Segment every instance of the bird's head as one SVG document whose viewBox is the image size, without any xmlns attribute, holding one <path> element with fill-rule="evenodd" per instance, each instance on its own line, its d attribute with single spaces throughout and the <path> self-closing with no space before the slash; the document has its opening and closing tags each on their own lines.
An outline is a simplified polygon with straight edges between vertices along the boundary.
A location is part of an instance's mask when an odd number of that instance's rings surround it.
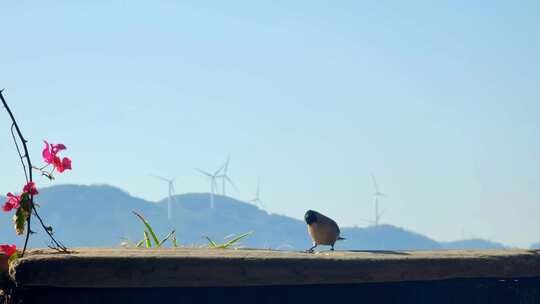
<svg viewBox="0 0 540 304">
<path fill-rule="evenodd" d="M 308 210 L 305 214 L 304 218 L 306 223 L 309 225 L 317 221 L 317 212 L 312 210 Z"/>
</svg>

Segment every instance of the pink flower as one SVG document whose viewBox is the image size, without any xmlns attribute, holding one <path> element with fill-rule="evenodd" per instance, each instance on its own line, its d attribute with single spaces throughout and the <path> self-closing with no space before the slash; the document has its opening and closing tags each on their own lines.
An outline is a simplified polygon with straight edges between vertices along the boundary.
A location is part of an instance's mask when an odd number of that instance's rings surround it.
<svg viewBox="0 0 540 304">
<path fill-rule="evenodd" d="M 65 170 L 71 170 L 71 161 L 69 158 L 65 157 L 63 158 L 61 162 L 60 163 L 60 159 L 57 157 L 55 160 L 54 164 L 57 170 L 61 173 Z"/>
<path fill-rule="evenodd" d="M 5 203 L 3 207 L 2 207 L 5 212 L 8 212 L 12 210 L 12 209 L 16 209 L 20 207 L 21 195 L 17 196 L 13 195 L 10 191 L 7 195 L 8 199 Z"/>
<path fill-rule="evenodd" d="M 44 140 L 45 145 L 46 145 L 42 153 L 45 162 L 54 166 L 56 170 L 61 173 L 66 170 L 71 170 L 71 161 L 69 158 L 65 157 L 62 159 L 56 155 L 61 151 L 66 149 L 65 145 L 61 144 L 50 144 Z"/>
<path fill-rule="evenodd" d="M 0 245 L 0 253 L 2 253 L 8 257 L 12 256 L 16 251 L 16 244 L 10 245 L 4 244 L 6 245 Z"/>
<path fill-rule="evenodd" d="M 23 191 L 24 192 L 26 192 L 31 195 L 37 195 L 39 193 L 36 187 L 34 182 L 29 182 L 24 186 Z"/>
</svg>

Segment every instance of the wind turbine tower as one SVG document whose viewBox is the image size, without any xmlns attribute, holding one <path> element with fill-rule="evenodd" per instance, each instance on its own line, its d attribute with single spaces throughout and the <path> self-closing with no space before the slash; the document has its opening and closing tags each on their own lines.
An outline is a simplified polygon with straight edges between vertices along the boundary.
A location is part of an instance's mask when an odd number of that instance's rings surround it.
<svg viewBox="0 0 540 304">
<path fill-rule="evenodd" d="M 171 220 L 172 218 L 172 200 L 174 199 L 175 191 L 174 186 L 174 182 L 175 178 L 171 179 L 168 179 L 160 176 L 152 175 L 155 178 L 164 181 L 168 183 L 168 196 L 167 213 L 168 219 Z"/>
<path fill-rule="evenodd" d="M 373 222 L 375 226 L 379 225 L 382 214 L 379 210 L 379 198 L 382 197 L 386 197 L 385 193 L 380 192 L 374 173 L 372 171 L 371 176 L 373 182 L 375 193 L 374 191 L 374 196 L 375 214 L 375 218 Z"/>
<path fill-rule="evenodd" d="M 222 167 L 223 169 L 223 174 L 216 176 L 222 179 L 222 195 L 225 196 L 226 196 L 226 186 L 228 182 L 237 192 L 238 190 L 238 189 L 231 179 L 228 175 L 228 168 L 230 160 L 230 156 L 228 156 L 226 161 Z"/>
<path fill-rule="evenodd" d="M 214 207 L 214 196 L 218 187 L 217 180 L 217 179 L 221 177 L 220 173 L 224 166 L 222 166 L 216 170 L 213 174 L 202 170 L 200 169 L 196 169 L 197 171 L 208 178 L 210 182 L 210 208 L 213 209 Z"/>
<path fill-rule="evenodd" d="M 260 199 L 260 179 L 258 179 L 257 182 L 257 188 L 255 196 L 256 197 L 249 201 L 251 202 L 260 207 L 260 208 L 264 208 L 264 204 L 263 203 Z"/>
</svg>

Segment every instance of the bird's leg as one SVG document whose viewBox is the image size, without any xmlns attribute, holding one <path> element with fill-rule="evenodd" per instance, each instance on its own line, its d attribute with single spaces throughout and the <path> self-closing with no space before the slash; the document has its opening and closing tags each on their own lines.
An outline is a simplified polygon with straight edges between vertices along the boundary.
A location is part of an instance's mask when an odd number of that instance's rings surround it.
<svg viewBox="0 0 540 304">
<path fill-rule="evenodd" d="M 318 247 L 317 246 L 317 245 L 315 242 L 312 247 L 305 252 L 309 253 L 313 253 L 314 252 L 314 248 Z"/>
<path fill-rule="evenodd" d="M 331 245 L 331 249 L 329 250 L 334 251 L 334 245 Z"/>
</svg>

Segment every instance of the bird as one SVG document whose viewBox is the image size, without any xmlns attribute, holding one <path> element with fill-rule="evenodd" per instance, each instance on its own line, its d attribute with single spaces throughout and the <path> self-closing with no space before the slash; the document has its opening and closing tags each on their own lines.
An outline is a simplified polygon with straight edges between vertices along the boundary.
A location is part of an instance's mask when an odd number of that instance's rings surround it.
<svg viewBox="0 0 540 304">
<path fill-rule="evenodd" d="M 306 252 L 313 253 L 314 249 L 319 245 L 330 245 L 333 252 L 335 242 L 339 240 L 344 240 L 346 239 L 340 236 L 340 230 L 336 222 L 330 218 L 316 211 L 312 210 L 308 210 L 305 214 L 304 218 L 306 223 L 308 226 L 308 232 L 311 237 L 313 241 L 313 246 Z"/>
</svg>

